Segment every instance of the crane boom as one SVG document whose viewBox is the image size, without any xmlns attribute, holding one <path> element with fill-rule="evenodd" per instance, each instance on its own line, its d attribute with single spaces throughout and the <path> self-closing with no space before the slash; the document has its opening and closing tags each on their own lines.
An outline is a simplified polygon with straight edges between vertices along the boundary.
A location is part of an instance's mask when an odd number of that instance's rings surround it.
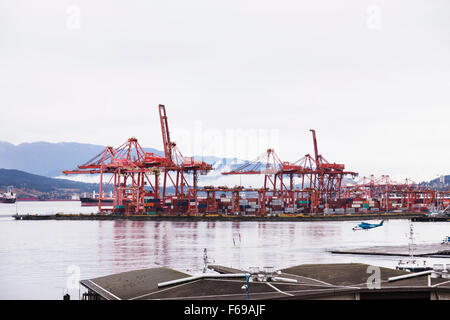
<svg viewBox="0 0 450 320">
<path fill-rule="evenodd" d="M 317 143 L 316 135 L 315 130 L 311 129 L 309 130 L 312 132 L 314 148 L 315 156 L 316 167 L 318 168 L 320 165 L 319 161 L 319 157 Z"/>
<path fill-rule="evenodd" d="M 165 157 L 171 161 L 173 160 L 172 157 L 172 143 L 170 139 L 170 134 L 168 126 L 168 122 L 166 113 L 165 106 L 160 104 L 159 106 L 159 110 L 161 126 L 163 141 L 164 147 Z"/>
</svg>

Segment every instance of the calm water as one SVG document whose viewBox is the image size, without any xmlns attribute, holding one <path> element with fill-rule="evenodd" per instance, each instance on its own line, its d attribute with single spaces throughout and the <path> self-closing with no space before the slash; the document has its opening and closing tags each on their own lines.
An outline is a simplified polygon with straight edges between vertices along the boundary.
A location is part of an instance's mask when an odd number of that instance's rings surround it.
<svg viewBox="0 0 450 320">
<path fill-rule="evenodd" d="M 0 204 L 0 299 L 61 299 L 63 294 L 69 292 L 74 299 L 78 298 L 80 290 L 73 288 L 67 289 L 68 279 L 76 279 L 78 270 L 82 279 L 132 270 L 160 266 L 166 266 L 192 274 L 201 272 L 203 265 L 203 249 L 207 248 L 209 257 L 214 263 L 237 268 L 272 266 L 279 268 L 308 263 L 329 263 L 358 262 L 393 268 L 399 260 L 395 257 L 374 257 L 331 254 L 327 251 L 333 248 L 351 248 L 374 245 L 408 244 L 409 220 L 388 220 L 383 227 L 367 231 L 353 232 L 352 227 L 358 222 L 194 222 L 112 221 L 15 221 L 9 216 L 17 212 L 21 214 L 31 213 L 44 214 L 61 212 L 70 213 L 86 213 L 95 212 L 95 208 L 82 208 L 79 202 L 19 202 L 16 204 Z M 414 223 L 418 243 L 437 243 L 450 233 L 450 224 L 444 223 Z M 450 259 L 427 258 L 427 263 L 450 263 Z"/>
</svg>

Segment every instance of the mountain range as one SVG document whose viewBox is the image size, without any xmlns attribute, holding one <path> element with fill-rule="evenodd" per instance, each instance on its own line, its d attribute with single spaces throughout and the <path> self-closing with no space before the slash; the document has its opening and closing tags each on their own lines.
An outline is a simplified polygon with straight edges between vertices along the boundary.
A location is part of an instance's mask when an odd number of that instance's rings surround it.
<svg viewBox="0 0 450 320">
<path fill-rule="evenodd" d="M 78 182 L 64 179 L 56 179 L 33 174 L 13 169 L 0 169 L 0 188 L 4 190 L 6 186 L 13 186 L 16 193 L 20 196 L 25 196 L 29 195 L 36 196 L 44 194 L 59 193 L 63 193 L 67 194 L 74 193 L 82 193 L 86 192 L 90 193 L 94 190 L 99 190 L 99 184 Z"/>
<path fill-rule="evenodd" d="M 62 178 L 81 182 L 92 183 L 99 183 L 98 176 L 81 175 L 65 176 L 62 173 L 63 170 L 75 169 L 78 165 L 85 163 L 96 156 L 105 149 L 105 146 L 70 142 L 53 143 L 45 142 L 24 143 L 16 145 L 6 142 L 0 142 L 0 168 L 20 170 L 32 174 L 53 178 Z M 234 158 L 221 158 L 213 156 L 194 156 L 194 158 L 205 161 L 213 166 L 215 170 L 207 175 L 200 178 L 203 185 L 236 185 L 241 182 L 239 177 L 231 176 L 223 176 L 221 173 L 238 167 L 247 161 Z M 244 178 L 250 185 L 259 183 L 260 177 L 253 176 Z M 163 151 L 152 148 L 144 148 L 144 152 L 151 152 L 160 155 L 164 155 Z M 0 181 L 0 185 L 5 184 Z"/>
</svg>

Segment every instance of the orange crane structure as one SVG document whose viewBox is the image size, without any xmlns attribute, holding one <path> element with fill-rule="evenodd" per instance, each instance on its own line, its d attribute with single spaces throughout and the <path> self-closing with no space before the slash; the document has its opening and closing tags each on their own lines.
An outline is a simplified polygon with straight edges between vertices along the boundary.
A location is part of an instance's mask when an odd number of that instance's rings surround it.
<svg viewBox="0 0 450 320">
<path fill-rule="evenodd" d="M 67 175 L 72 174 L 100 174 L 100 179 L 98 205 L 99 212 L 125 212 L 142 213 L 146 212 L 146 199 L 152 198 L 159 199 L 159 177 L 161 169 L 169 164 L 165 158 L 152 153 L 146 153 L 135 138 L 131 138 L 117 148 L 109 147 L 84 164 L 80 165 L 74 170 L 66 170 L 62 172 Z M 108 208 L 103 203 L 105 191 L 112 185 L 113 199 L 113 209 Z"/>
<path fill-rule="evenodd" d="M 301 189 L 305 189 L 305 180 L 311 193 L 311 200 L 312 212 L 318 212 L 320 206 L 327 205 L 331 202 L 337 203 L 342 197 L 342 182 L 345 176 L 349 176 L 353 179 L 358 176 L 358 173 L 350 171 L 345 171 L 345 165 L 328 162 L 318 151 L 317 139 L 315 130 L 311 129 L 310 131 L 312 134 L 314 150 L 314 159 L 308 154 L 293 164 L 299 165 L 303 168 L 303 172 L 298 172 L 302 179 Z"/>
<path fill-rule="evenodd" d="M 186 198 L 188 202 L 187 213 L 198 213 L 198 179 L 199 175 L 205 175 L 213 169 L 211 165 L 204 162 L 196 160 L 191 157 L 184 157 L 175 143 L 171 140 L 166 111 L 165 106 L 160 104 L 158 107 L 159 111 L 164 149 L 165 157 L 170 164 L 164 168 L 163 197 L 164 203 L 174 203 L 174 200 L 179 203 L 186 203 Z M 172 197 L 166 194 L 166 187 L 169 180 L 175 189 L 175 193 Z M 185 176 L 191 174 L 193 187 L 189 189 L 187 195 L 185 192 L 185 187 L 190 187 L 190 186 Z M 179 205 L 175 205 L 175 210 L 180 211 Z M 172 175 L 176 175 L 176 177 L 172 177 Z"/>
<path fill-rule="evenodd" d="M 396 210 L 400 210 L 412 212 L 419 211 L 427 211 L 431 206 L 436 206 L 440 203 L 448 204 L 450 201 L 446 192 L 439 192 L 430 188 L 421 186 L 408 179 L 403 182 L 397 182 L 391 179 L 389 175 L 381 175 L 379 178 L 372 175 L 369 177 L 363 177 L 354 185 L 343 187 L 344 191 L 345 197 L 358 200 L 368 199 L 372 201 L 378 201 L 377 206 L 384 211 L 388 212 Z"/>
<path fill-rule="evenodd" d="M 164 151 L 164 155 L 145 152 L 135 137 L 131 138 L 117 148 L 107 147 L 92 159 L 72 170 L 63 171 L 65 175 L 80 174 L 96 174 L 100 176 L 98 203 L 98 212 L 105 213 L 143 215 L 162 213 L 179 215 L 220 214 L 258 215 L 303 214 L 369 212 L 381 210 L 388 212 L 397 210 L 424 211 L 433 206 L 450 206 L 449 192 L 440 192 L 420 186 L 408 180 L 403 183 L 394 182 L 386 175 L 376 178 L 372 175 L 352 184 L 344 185 L 344 178 L 348 176 L 354 179 L 359 175 L 355 172 L 345 170 L 345 165 L 328 162 L 319 152 L 316 131 L 311 129 L 314 151 L 313 155 L 307 154 L 295 162 L 282 161 L 273 149 L 269 149 L 261 155 L 233 170 L 221 174 L 226 175 L 263 175 L 265 179 L 261 188 L 199 186 L 199 176 L 208 174 L 213 168 L 211 164 L 188 157 L 184 157 L 171 137 L 165 105 L 158 105 L 159 117 Z M 109 190 L 113 191 L 112 208 L 107 202 L 112 200 L 104 195 Z"/>
<path fill-rule="evenodd" d="M 173 197 L 180 200 L 188 199 L 190 195 L 185 193 L 184 188 L 189 186 L 186 176 L 192 173 L 193 179 L 193 194 L 194 202 L 197 203 L 198 174 L 206 174 L 213 167 L 202 161 L 197 161 L 192 158 L 183 157 L 175 143 L 171 141 L 167 117 L 164 105 L 158 105 L 165 155 L 164 157 L 151 153 L 146 153 L 135 138 L 130 138 L 118 148 L 109 147 L 84 164 L 80 165 L 74 170 L 64 170 L 63 174 L 100 174 L 100 179 L 98 205 L 99 212 L 109 212 L 131 214 L 153 214 L 162 210 L 165 203 Z M 113 208 L 107 207 L 104 203 L 106 190 L 112 186 L 113 196 Z M 170 181 L 175 189 L 175 193 L 172 197 L 165 192 Z M 164 177 L 161 195 L 160 178 L 161 172 Z M 177 174 L 175 180 L 171 177 L 173 173 Z"/>
<path fill-rule="evenodd" d="M 259 205 L 257 213 L 263 216 L 266 212 L 266 208 L 267 200 L 279 199 L 283 199 L 285 204 L 294 208 L 294 195 L 293 174 L 301 168 L 286 162 L 282 162 L 273 149 L 268 149 L 267 151 L 253 160 L 248 162 L 232 171 L 221 173 L 224 175 L 264 175 L 264 184 L 262 189 L 251 190 L 258 192 L 258 201 Z M 289 188 L 285 184 L 282 177 L 286 174 L 290 174 L 291 178 Z M 240 192 L 248 191 L 241 188 Z"/>
<path fill-rule="evenodd" d="M 315 156 L 314 158 L 307 154 L 299 160 L 293 163 L 281 161 L 272 148 L 268 149 L 266 153 L 232 171 L 223 173 L 225 175 L 260 174 L 264 174 L 264 187 L 260 192 L 260 203 L 259 212 L 263 215 L 266 211 L 265 209 L 267 194 L 270 194 L 269 199 L 281 199 L 283 208 L 288 208 L 288 211 L 295 212 L 301 207 L 308 207 L 304 212 L 316 213 L 320 211 L 323 202 L 336 201 L 341 198 L 341 187 L 344 176 L 349 175 L 356 177 L 357 173 L 344 170 L 345 166 L 342 164 L 330 163 L 321 155 L 318 152 L 317 140 L 315 130 L 311 129 Z M 301 189 L 295 189 L 295 177 L 301 178 Z M 289 185 L 285 186 L 284 179 L 285 175 L 289 177 Z M 301 202 L 304 206 L 298 206 Z"/>
</svg>

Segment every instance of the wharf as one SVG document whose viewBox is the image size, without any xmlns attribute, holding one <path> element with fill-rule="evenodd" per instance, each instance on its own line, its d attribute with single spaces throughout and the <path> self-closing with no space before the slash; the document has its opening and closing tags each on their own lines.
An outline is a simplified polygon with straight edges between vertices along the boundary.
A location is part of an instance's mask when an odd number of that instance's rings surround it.
<svg viewBox="0 0 450 320">
<path fill-rule="evenodd" d="M 412 220 L 412 222 L 446 222 L 450 221 L 450 217 L 445 216 L 443 217 L 424 216 L 413 217 Z"/>
<path fill-rule="evenodd" d="M 280 222 L 283 221 L 298 222 L 321 221 L 349 221 L 362 220 L 366 221 L 370 220 L 409 219 L 417 218 L 423 216 L 423 214 L 417 213 L 395 213 L 373 214 L 341 215 L 315 215 L 317 216 L 299 215 L 268 216 L 264 217 L 260 216 L 236 215 L 189 215 L 126 215 L 98 214 L 66 214 L 60 213 L 49 215 L 35 215 L 31 214 L 23 215 L 13 215 L 15 220 L 121 220 L 144 221 L 184 221 L 188 222 L 199 221 L 270 221 Z"/>
<path fill-rule="evenodd" d="M 408 244 L 401 246 L 380 246 L 368 247 L 352 249 L 332 250 L 331 253 L 340 254 L 367 255 L 397 256 L 410 256 Z M 414 256 L 419 257 L 446 257 L 450 258 L 450 244 L 414 244 Z"/>
</svg>

